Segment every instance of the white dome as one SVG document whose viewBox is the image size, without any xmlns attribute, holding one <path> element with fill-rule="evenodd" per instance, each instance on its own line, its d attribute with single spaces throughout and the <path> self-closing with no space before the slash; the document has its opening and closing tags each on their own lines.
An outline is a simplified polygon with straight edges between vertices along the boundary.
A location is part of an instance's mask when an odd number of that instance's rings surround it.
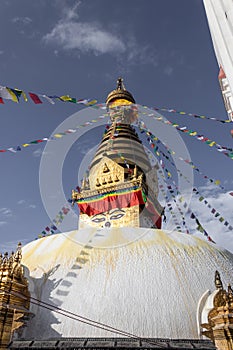
<svg viewBox="0 0 233 350">
<path fill-rule="evenodd" d="M 30 271 L 30 288 L 31 296 L 64 309 L 140 337 L 167 338 L 198 338 L 198 328 L 196 318 L 199 299 L 207 289 L 215 289 L 214 282 L 215 270 L 219 270 L 223 283 L 227 283 L 231 280 L 233 272 L 233 255 L 225 250 L 193 236 L 176 232 L 139 228 L 125 228 L 118 229 L 86 229 L 50 236 L 30 243 L 23 248 L 23 263 Z M 25 338 L 32 338 L 43 339 L 61 337 L 114 337 L 116 334 L 73 320 L 40 307 L 31 305 L 31 310 L 35 315 L 25 330 Z"/>
</svg>

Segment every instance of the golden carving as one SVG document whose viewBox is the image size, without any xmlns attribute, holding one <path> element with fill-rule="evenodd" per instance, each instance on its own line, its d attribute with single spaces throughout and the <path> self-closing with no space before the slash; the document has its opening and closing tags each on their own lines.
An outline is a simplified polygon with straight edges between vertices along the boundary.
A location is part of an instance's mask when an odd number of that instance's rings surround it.
<svg viewBox="0 0 233 350">
<path fill-rule="evenodd" d="M 5 349 L 9 343 L 14 332 L 24 325 L 30 314 L 29 310 L 30 302 L 30 294 L 28 290 L 28 282 L 24 275 L 24 270 L 21 264 L 22 253 L 21 252 L 21 244 L 19 243 L 17 251 L 9 256 L 6 252 L 4 256 L 0 255 L 0 349 Z"/>
<path fill-rule="evenodd" d="M 213 340 L 218 350 L 233 350 L 233 293 L 230 285 L 228 285 L 228 291 L 224 290 L 223 287 L 219 272 L 216 270 L 215 277 L 215 284 L 218 291 L 214 298 L 213 305 L 213 309 L 209 311 L 208 318 L 208 324 L 202 324 L 202 328 L 207 329 L 201 333 L 206 336 Z"/>
<path fill-rule="evenodd" d="M 96 166 L 91 169 L 89 176 L 90 190 L 94 190 L 97 187 L 101 187 L 113 182 L 120 182 L 118 181 L 124 182 L 124 168 L 106 156 L 102 158 L 102 159 Z M 109 181 L 110 177 L 114 180 L 113 181 Z"/>
</svg>

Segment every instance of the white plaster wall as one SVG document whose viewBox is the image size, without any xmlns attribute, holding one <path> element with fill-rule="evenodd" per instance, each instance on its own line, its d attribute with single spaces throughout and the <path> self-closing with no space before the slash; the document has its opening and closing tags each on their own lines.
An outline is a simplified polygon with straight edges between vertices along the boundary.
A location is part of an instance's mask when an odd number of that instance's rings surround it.
<svg viewBox="0 0 233 350">
<path fill-rule="evenodd" d="M 51 236 L 30 243 L 23 248 L 23 262 L 30 270 L 30 285 L 32 296 L 88 318 L 134 334 L 141 337 L 188 338 L 198 338 L 196 315 L 199 300 L 207 289 L 214 290 L 214 275 L 217 268 L 221 274 L 222 280 L 225 285 L 232 280 L 233 270 L 233 255 L 215 245 L 199 239 L 193 236 L 176 232 L 140 228 L 102 229 L 97 231 L 91 228 Z M 25 337 L 41 339 L 61 337 L 109 337 L 118 335 L 67 318 L 37 306 L 32 305 L 31 309 L 36 315 L 30 322 L 25 332 Z"/>
</svg>

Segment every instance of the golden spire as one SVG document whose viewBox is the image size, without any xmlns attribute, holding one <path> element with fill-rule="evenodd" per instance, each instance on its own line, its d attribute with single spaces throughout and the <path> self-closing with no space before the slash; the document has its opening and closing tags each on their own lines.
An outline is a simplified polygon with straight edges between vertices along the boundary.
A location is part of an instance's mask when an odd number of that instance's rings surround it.
<svg viewBox="0 0 233 350">
<path fill-rule="evenodd" d="M 108 107 L 116 102 L 120 102 L 116 104 L 119 105 L 120 103 L 123 105 L 131 104 L 135 104 L 135 102 L 134 98 L 131 93 L 126 90 L 124 85 L 123 82 L 123 78 L 119 77 L 117 81 L 117 88 L 109 93 L 106 100 L 106 104 Z"/>
</svg>

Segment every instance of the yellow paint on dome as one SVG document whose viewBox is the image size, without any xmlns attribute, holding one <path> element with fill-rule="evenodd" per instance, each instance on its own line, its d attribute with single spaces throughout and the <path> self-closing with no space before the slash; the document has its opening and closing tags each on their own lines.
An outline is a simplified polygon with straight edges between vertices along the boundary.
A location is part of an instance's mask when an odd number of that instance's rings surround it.
<svg viewBox="0 0 233 350">
<path fill-rule="evenodd" d="M 111 108 L 123 105 L 129 105 L 133 104 L 132 102 L 125 99 L 116 99 L 116 100 L 112 102 L 109 104 L 109 108 Z"/>
</svg>

